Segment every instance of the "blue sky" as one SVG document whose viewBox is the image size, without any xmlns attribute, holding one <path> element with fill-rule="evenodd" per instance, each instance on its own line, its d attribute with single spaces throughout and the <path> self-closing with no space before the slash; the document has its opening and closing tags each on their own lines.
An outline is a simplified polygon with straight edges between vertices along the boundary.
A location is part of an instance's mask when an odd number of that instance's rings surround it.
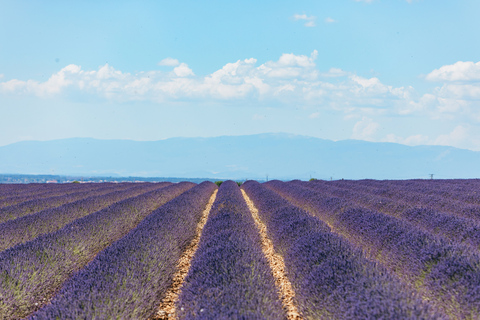
<svg viewBox="0 0 480 320">
<path fill-rule="evenodd" d="M 266 132 L 285 132 L 335 140 L 354 139 L 415 145 L 427 144 L 446 145 L 480 151 L 480 18 L 480 0 L 410 0 L 264 1 L 69 1 L 0 1 L 0 145 L 26 140 L 47 140 L 72 137 L 90 137 L 104 139 L 156 140 L 180 136 L 186 137 L 252 134 Z"/>
</svg>

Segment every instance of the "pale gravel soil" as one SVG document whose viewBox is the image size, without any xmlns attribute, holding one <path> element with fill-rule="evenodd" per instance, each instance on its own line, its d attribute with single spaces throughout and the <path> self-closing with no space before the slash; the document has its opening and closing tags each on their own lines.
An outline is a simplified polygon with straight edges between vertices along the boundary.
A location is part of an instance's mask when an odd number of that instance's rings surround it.
<svg viewBox="0 0 480 320">
<path fill-rule="evenodd" d="M 218 190 L 215 190 L 202 214 L 202 217 L 197 226 L 196 230 L 196 234 L 189 246 L 177 263 L 177 271 L 174 276 L 172 284 L 169 288 L 164 299 L 162 301 L 158 308 L 156 313 L 152 319 L 176 319 L 176 312 L 175 305 L 181 290 L 185 278 L 190 268 L 192 258 L 197 250 L 203 228 L 206 223 L 213 204 L 215 200 Z"/>
<path fill-rule="evenodd" d="M 258 210 L 243 189 L 241 191 L 251 213 L 261 237 L 262 245 L 262 250 L 269 263 L 271 270 L 275 280 L 275 285 L 277 288 L 280 299 L 281 298 L 283 307 L 287 314 L 287 319 L 292 320 L 300 320 L 302 318 L 294 302 L 295 293 L 291 284 L 286 275 L 284 260 L 282 256 L 275 252 L 272 242 L 267 235 L 267 228 L 258 215 Z"/>
</svg>

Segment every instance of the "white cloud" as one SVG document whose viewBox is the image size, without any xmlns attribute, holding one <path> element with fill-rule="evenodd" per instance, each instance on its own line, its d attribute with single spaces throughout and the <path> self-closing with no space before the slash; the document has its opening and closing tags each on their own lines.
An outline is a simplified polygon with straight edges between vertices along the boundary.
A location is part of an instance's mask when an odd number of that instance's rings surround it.
<svg viewBox="0 0 480 320">
<path fill-rule="evenodd" d="M 375 135 L 380 127 L 381 126 L 370 118 L 364 117 L 361 118 L 363 119 L 359 121 L 354 125 L 353 130 L 353 132 L 351 137 L 354 139 L 367 140 L 373 140 Z"/>
<path fill-rule="evenodd" d="M 480 84 L 453 84 L 447 83 L 437 90 L 438 95 L 441 97 L 456 99 L 475 100 L 480 100 Z"/>
<path fill-rule="evenodd" d="M 385 138 L 380 141 L 387 142 L 398 143 L 412 146 L 423 145 L 431 144 L 430 138 L 427 136 L 420 134 L 412 135 L 405 138 L 400 137 L 394 134 L 388 134 Z"/>
<path fill-rule="evenodd" d="M 322 77 L 330 78 L 343 77 L 351 74 L 339 68 L 330 68 L 328 71 L 328 72 L 318 74 Z"/>
<path fill-rule="evenodd" d="M 175 75 L 179 77 L 194 76 L 194 75 L 193 71 L 189 68 L 187 64 L 183 63 L 182 62 L 179 66 L 175 67 L 173 71 Z"/>
<path fill-rule="evenodd" d="M 46 82 L 40 82 L 32 80 L 23 81 L 15 79 L 0 83 L 0 91 L 8 93 L 31 94 L 43 97 L 59 93 L 63 88 L 72 84 L 72 80 L 69 79 L 80 71 L 80 67 L 72 64 L 65 67 L 55 74 L 53 74 Z"/>
<path fill-rule="evenodd" d="M 198 76 L 184 63 L 179 63 L 171 72 L 153 71 L 138 72 L 134 74 L 124 73 L 107 64 L 95 70 L 83 70 L 80 66 L 70 65 L 62 69 L 45 82 L 30 80 L 24 81 L 16 79 L 0 82 L 0 93 L 43 96 L 63 94 L 67 96 L 76 90 L 83 94 L 90 94 L 117 101 L 141 100 L 160 101 L 183 99 L 209 100 L 214 99 L 238 99 L 273 100 L 283 103 L 288 103 L 295 100 L 308 104 L 322 104 L 324 108 L 346 109 L 369 104 L 382 105 L 382 99 L 400 99 L 406 90 L 383 85 L 378 78 L 365 78 L 334 68 L 322 73 L 317 70 L 316 61 L 318 53 L 315 49 L 309 56 L 290 53 L 282 54 L 277 61 L 268 61 L 257 67 L 257 59 L 251 58 L 228 63 L 218 70 L 205 76 Z M 339 82 L 332 83 L 325 81 L 319 81 L 319 75 L 325 79 L 345 77 Z"/>
<path fill-rule="evenodd" d="M 311 119 L 319 118 L 320 114 L 320 112 L 316 112 L 311 114 L 307 117 Z"/>
<path fill-rule="evenodd" d="M 436 138 L 434 142 L 434 144 L 439 145 L 452 145 L 456 146 L 461 145 L 467 140 L 470 138 L 468 131 L 464 126 L 460 125 L 454 128 L 450 133 L 441 135 Z"/>
<path fill-rule="evenodd" d="M 159 62 L 158 65 L 163 66 L 177 66 L 181 63 L 178 60 L 173 58 L 167 57 Z"/>
<path fill-rule="evenodd" d="M 460 124 L 453 128 L 450 132 L 445 133 L 433 138 L 423 134 L 419 134 L 411 135 L 405 138 L 403 138 L 394 134 L 389 134 L 384 138 L 379 141 L 398 143 L 412 146 L 423 145 L 434 145 L 451 146 L 459 148 L 480 151 L 480 129 L 470 125 Z"/>
<path fill-rule="evenodd" d="M 459 148 L 468 149 L 478 151 L 480 151 L 480 127 L 468 124 L 458 124 L 451 132 L 444 134 L 440 135 L 432 141 L 432 144 L 441 145 L 453 146 Z"/>
<path fill-rule="evenodd" d="M 294 14 L 294 17 L 293 15 L 294 20 L 311 20 L 315 19 L 315 17 L 311 16 L 310 17 L 305 14 Z"/>
<path fill-rule="evenodd" d="M 136 101 L 148 101 L 159 102 L 185 100 L 201 102 L 247 100 L 251 102 L 287 105 L 294 103 L 317 110 L 330 110 L 357 117 L 367 116 L 371 119 L 379 115 L 406 116 L 425 116 L 431 119 L 462 117 L 467 117 L 471 121 L 480 121 L 480 112 L 474 99 L 480 99 L 480 88 L 472 84 L 448 83 L 431 93 L 418 95 L 412 87 L 396 87 L 385 84 L 377 77 L 365 77 L 336 68 L 321 72 L 315 63 L 319 53 L 315 50 L 309 55 L 300 55 L 292 53 L 284 53 L 277 60 L 267 61 L 258 66 L 255 57 L 229 63 L 208 75 L 198 76 L 186 63 L 179 63 L 170 57 L 165 64 L 176 64 L 172 71 L 162 71 L 158 70 L 133 73 L 125 73 L 107 64 L 101 66 L 96 70 L 84 70 L 78 65 L 68 65 L 53 75 L 46 81 L 10 79 L 0 81 L 0 94 L 31 95 L 46 98 L 60 95 L 67 99 L 88 95 L 117 102 Z"/>
<path fill-rule="evenodd" d="M 295 104 L 309 111 L 304 119 L 315 119 L 333 112 L 348 121 L 358 119 L 352 129 L 351 138 L 375 141 L 388 141 L 411 145 L 426 144 L 441 144 L 480 150 L 480 138 L 474 141 L 474 137 L 480 137 L 480 83 L 464 80 L 476 78 L 465 68 L 462 76 L 449 71 L 438 72 L 437 77 L 445 82 L 430 92 L 420 95 L 411 87 L 396 87 L 385 84 L 378 77 L 365 77 L 337 68 L 319 70 L 317 63 L 318 52 L 314 50 L 309 56 L 284 52 L 277 60 L 267 61 L 259 65 L 254 57 L 225 64 L 222 68 L 206 75 L 196 75 L 186 63 L 166 62 L 172 64 L 172 70 L 158 70 L 127 73 L 106 64 L 93 70 L 84 70 L 81 66 L 73 64 L 66 66 L 50 76 L 46 81 L 11 79 L 0 79 L 0 95 L 36 96 L 45 99 L 60 96 L 64 99 L 74 100 L 78 97 L 98 98 L 120 103 L 131 101 L 170 102 L 180 101 L 201 102 L 225 102 L 242 103 L 246 102 L 250 105 L 287 106 Z M 436 137 L 429 137 L 422 134 L 406 134 L 401 131 L 380 137 L 380 124 L 385 117 L 394 118 L 423 117 L 428 125 L 430 120 L 440 123 L 455 123 L 457 128 Z M 261 120 L 263 116 L 256 114 L 252 119 Z"/>
<path fill-rule="evenodd" d="M 330 17 L 328 17 L 325 19 L 325 23 L 333 23 L 337 22 L 337 21 Z"/>
<path fill-rule="evenodd" d="M 434 70 L 425 77 L 426 80 L 443 82 L 443 84 L 435 89 L 430 100 L 428 108 L 433 111 L 437 114 L 432 114 L 432 118 L 444 118 L 452 120 L 462 118 L 466 118 L 470 121 L 480 122 L 480 111 L 478 107 L 480 99 L 480 62 L 464 62 L 460 61 L 450 65 L 446 65 Z"/>
<path fill-rule="evenodd" d="M 317 50 L 314 50 L 310 56 L 290 54 L 282 54 L 278 61 L 270 61 L 263 64 L 256 69 L 261 76 L 272 78 L 294 79 L 292 78 L 303 79 L 308 79 L 313 80 L 317 78 L 318 73 L 315 68 L 316 66 L 315 61 L 318 55 Z"/>
<path fill-rule="evenodd" d="M 473 62 L 467 62 L 459 61 L 452 65 L 446 65 L 434 70 L 426 76 L 426 79 L 430 81 L 442 81 L 446 82 L 457 81 L 480 81 L 480 62 L 475 63 Z"/>
<path fill-rule="evenodd" d="M 107 79 L 120 79 L 118 80 L 125 78 L 125 75 L 120 71 L 116 70 L 112 67 L 107 64 L 104 64 L 106 65 L 100 67 L 97 73 L 97 78 L 100 79 L 106 80 Z M 81 68 L 79 66 L 75 66 L 71 65 L 75 68 L 77 74 L 79 72 Z"/>
<path fill-rule="evenodd" d="M 252 120 L 257 121 L 263 120 L 267 117 L 265 115 L 255 114 L 252 116 Z"/>
<path fill-rule="evenodd" d="M 302 20 L 306 21 L 304 25 L 304 26 L 309 27 L 314 27 L 316 26 L 315 19 L 316 21 L 316 17 L 314 16 L 308 16 L 305 14 L 294 14 L 293 18 L 295 21 Z"/>
<path fill-rule="evenodd" d="M 202 102 L 218 100 L 225 101 L 236 101 L 244 99 L 261 103 L 271 103 L 287 105 L 294 102 L 304 105 L 319 106 L 323 109 L 337 110 L 345 114 L 354 113 L 375 114 L 388 108 L 392 112 L 397 112 L 395 108 L 404 104 L 409 95 L 410 88 L 396 88 L 385 85 L 377 78 L 366 78 L 334 68 L 322 73 L 317 69 L 316 62 L 318 53 L 315 49 L 310 55 L 298 55 L 291 53 L 282 54 L 277 61 L 269 61 L 257 66 L 257 59 L 251 58 L 228 63 L 218 70 L 205 76 L 196 76 L 186 63 L 179 63 L 170 73 L 157 70 L 140 72 L 132 74 L 120 71 L 107 64 L 95 70 L 83 70 L 80 66 L 70 65 L 55 73 L 45 82 L 30 80 L 24 81 L 16 79 L 0 82 L 0 93 L 7 94 L 32 95 L 42 97 L 61 95 L 69 100 L 75 97 L 89 95 L 118 102 L 135 101 L 148 101 L 159 102 L 183 100 L 193 100 Z"/>
</svg>

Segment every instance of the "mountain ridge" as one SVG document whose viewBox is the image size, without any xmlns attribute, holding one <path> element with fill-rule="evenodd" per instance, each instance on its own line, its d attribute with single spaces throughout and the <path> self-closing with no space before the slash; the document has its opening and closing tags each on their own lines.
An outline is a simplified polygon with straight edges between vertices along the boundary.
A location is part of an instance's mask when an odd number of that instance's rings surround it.
<svg viewBox="0 0 480 320">
<path fill-rule="evenodd" d="M 270 179 L 307 179 L 311 177 L 322 179 L 395 179 L 428 178 L 430 173 L 440 178 L 480 178 L 480 152 L 445 146 L 409 146 L 386 142 L 371 142 L 353 139 L 336 141 L 306 136 L 283 133 L 263 133 L 254 135 L 206 137 L 193 138 L 179 137 L 153 141 L 142 141 L 115 139 L 107 140 L 88 138 L 71 138 L 46 141 L 22 141 L 0 147 L 0 173 L 32 174 L 91 175 L 106 175 L 152 177 L 182 177 L 189 178 L 206 177 L 232 179 L 265 179 L 268 175 Z"/>
</svg>

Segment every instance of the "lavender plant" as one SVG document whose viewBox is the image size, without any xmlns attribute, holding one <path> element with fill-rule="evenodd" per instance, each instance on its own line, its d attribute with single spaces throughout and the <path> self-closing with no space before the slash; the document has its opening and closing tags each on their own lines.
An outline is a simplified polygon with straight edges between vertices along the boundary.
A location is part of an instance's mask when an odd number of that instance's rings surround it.
<svg viewBox="0 0 480 320">
<path fill-rule="evenodd" d="M 119 319 L 146 319 L 153 315 L 171 282 L 176 269 L 177 262 L 195 235 L 195 230 L 204 209 L 216 185 L 210 182 L 203 182 L 170 201 L 154 211 L 126 236 L 115 243 L 96 256 L 94 260 L 70 279 L 66 283 L 55 297 L 52 302 L 36 313 L 30 319 L 75 319 L 79 318 L 96 319 L 114 318 Z"/>
<path fill-rule="evenodd" d="M 105 194 L 112 191 L 116 187 L 113 185 L 108 186 L 103 186 L 101 189 L 97 187 L 89 190 L 65 194 L 57 196 L 45 198 L 46 199 L 34 199 L 11 206 L 5 207 L 0 209 L 0 223 L 15 219 L 47 209 L 58 207 L 64 204 L 73 202 L 94 195 Z"/>
<path fill-rule="evenodd" d="M 0 191 L 0 208 L 1 208 L 17 204 L 31 200 L 37 200 L 57 196 L 65 195 L 77 192 L 93 190 L 110 185 L 113 187 L 119 187 L 119 185 L 111 184 L 90 184 L 81 184 L 77 185 L 69 184 L 35 184 L 31 186 L 29 185 L 17 184 L 7 185 L 12 187 L 11 191 Z M 26 186 L 30 186 L 30 188 L 24 187 Z"/>
<path fill-rule="evenodd" d="M 9 319 L 24 318 L 50 300 L 52 296 L 73 273 L 81 269 L 101 251 L 124 236 L 155 209 L 194 186 L 192 183 L 184 182 L 142 194 L 116 203 L 106 208 L 74 221 L 56 232 L 41 236 L 34 240 L 6 250 L 0 253 L 0 276 L 2 280 L 0 284 L 0 318 Z"/>
<path fill-rule="evenodd" d="M 243 188 L 254 202 L 262 219 L 266 224 L 269 236 L 272 240 L 275 250 L 283 256 L 288 274 L 296 293 L 296 301 L 301 312 L 305 318 L 312 319 L 326 318 L 331 319 L 431 319 L 438 317 L 432 309 L 423 304 L 418 294 L 407 288 L 396 278 L 379 265 L 368 261 L 360 250 L 330 231 L 329 227 L 303 210 L 294 206 L 274 192 L 254 181 L 249 181 L 243 184 Z"/>
<path fill-rule="evenodd" d="M 193 259 L 191 267 L 183 285 L 177 305 L 178 319 L 284 319 L 286 315 L 283 310 L 275 286 L 273 276 L 266 259 L 261 249 L 261 241 L 253 219 L 239 189 L 238 185 L 232 181 L 225 181 L 221 185 L 209 218 L 204 228 L 198 249 Z"/>
<path fill-rule="evenodd" d="M 334 197 L 339 197 L 349 201 L 355 206 L 362 207 L 387 214 L 401 219 L 411 224 L 420 229 L 443 238 L 451 243 L 464 244 L 471 246 L 477 251 L 480 247 L 480 226 L 479 222 L 472 219 L 466 218 L 447 212 L 443 212 L 436 210 L 423 207 L 421 203 L 410 203 L 401 199 L 395 200 L 385 197 L 377 196 L 367 192 L 360 188 L 356 189 L 345 189 L 334 186 L 329 186 L 325 183 L 307 183 L 298 181 L 293 183 Z"/>
<path fill-rule="evenodd" d="M 115 191 L 105 194 L 101 192 L 97 195 L 66 204 L 56 208 L 48 209 L 42 211 L 0 224 L 0 252 L 16 245 L 30 241 L 41 235 L 57 231 L 67 224 L 72 222 L 77 219 L 83 217 L 100 210 L 116 202 L 121 201 L 127 198 L 133 197 L 149 191 L 170 185 L 169 183 L 161 183 L 159 184 L 150 184 L 130 185 L 129 189 L 121 191 Z"/>
<path fill-rule="evenodd" d="M 384 264 L 420 290 L 426 290 L 426 296 L 436 301 L 436 305 L 448 315 L 461 318 L 472 318 L 480 312 L 480 296 L 477 291 L 480 286 L 480 259 L 478 254 L 467 250 L 462 246 L 451 245 L 396 218 L 362 208 L 354 207 L 345 200 L 333 197 L 291 184 L 274 181 L 267 183 L 268 187 L 278 192 L 289 199 L 294 203 L 306 209 L 321 219 L 328 221 L 332 224 L 334 228 L 353 243 L 361 246 L 372 257 Z"/>
</svg>

